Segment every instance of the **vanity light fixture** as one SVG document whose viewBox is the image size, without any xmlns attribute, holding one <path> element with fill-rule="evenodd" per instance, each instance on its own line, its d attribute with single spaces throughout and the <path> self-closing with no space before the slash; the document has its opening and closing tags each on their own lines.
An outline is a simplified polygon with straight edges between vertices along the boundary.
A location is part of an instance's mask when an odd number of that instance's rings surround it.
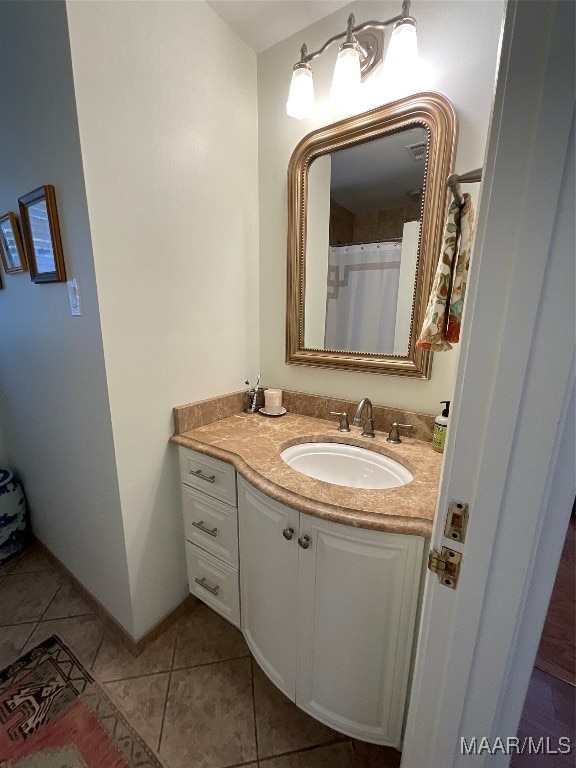
<svg viewBox="0 0 576 768">
<path fill-rule="evenodd" d="M 339 103 L 345 103 L 347 99 L 353 98 L 358 92 L 361 82 L 361 46 L 354 36 L 353 29 L 355 21 L 354 14 L 349 14 L 347 26 L 346 41 L 340 45 L 334 70 L 330 94 L 332 100 Z"/>
<path fill-rule="evenodd" d="M 287 115 L 299 119 L 304 119 L 312 115 L 314 108 L 314 89 L 310 62 L 317 58 L 334 43 L 345 37 L 344 42 L 340 45 L 330 92 L 332 100 L 342 103 L 354 98 L 358 91 L 361 83 L 383 59 L 383 30 L 393 25 L 393 30 L 389 45 L 384 71 L 387 78 L 391 78 L 411 76 L 417 63 L 416 20 L 409 15 L 411 0 L 403 0 L 401 14 L 383 22 L 369 21 L 356 26 L 354 14 L 349 14 L 346 31 L 332 37 L 317 51 L 308 54 L 306 43 L 301 46 L 300 61 L 294 65 L 288 100 L 286 106 Z"/>
</svg>

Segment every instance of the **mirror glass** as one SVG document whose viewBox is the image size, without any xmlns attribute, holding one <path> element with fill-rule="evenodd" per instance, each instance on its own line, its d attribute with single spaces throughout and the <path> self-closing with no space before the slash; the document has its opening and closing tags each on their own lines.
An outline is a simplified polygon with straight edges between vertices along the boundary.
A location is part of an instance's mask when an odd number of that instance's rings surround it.
<svg viewBox="0 0 576 768">
<path fill-rule="evenodd" d="M 310 165 L 308 176 L 307 218 L 308 224 L 305 251 L 306 288 L 305 305 L 305 346 L 311 348 L 406 356 L 409 350 L 409 338 L 412 319 L 428 135 L 425 127 L 413 127 L 376 139 L 319 156 Z"/>
<path fill-rule="evenodd" d="M 13 223 L 9 218 L 0 221 L 1 237 L 1 241 L 6 258 L 6 265 L 9 270 L 14 270 L 21 266 L 20 261 L 20 256 L 13 227 Z"/>
<path fill-rule="evenodd" d="M 50 272 L 54 267 L 54 258 L 47 206 L 47 201 L 44 199 L 28 206 L 28 211 L 32 240 L 37 267 L 39 273 Z"/>
<path fill-rule="evenodd" d="M 402 99 L 314 131 L 303 138 L 293 152 L 288 169 L 288 250 L 286 356 L 287 363 L 430 378 L 432 354 L 416 347 L 416 340 L 423 321 L 436 266 L 448 200 L 446 180 L 452 169 L 456 137 L 456 117 L 450 102 L 438 93 L 428 92 Z"/>
</svg>

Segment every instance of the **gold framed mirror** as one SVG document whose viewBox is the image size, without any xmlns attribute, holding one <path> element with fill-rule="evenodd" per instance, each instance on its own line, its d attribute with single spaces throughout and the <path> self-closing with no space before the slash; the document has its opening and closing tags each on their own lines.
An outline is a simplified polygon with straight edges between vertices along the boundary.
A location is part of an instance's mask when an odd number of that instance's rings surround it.
<svg viewBox="0 0 576 768">
<path fill-rule="evenodd" d="M 302 139 L 294 150 L 288 168 L 288 257 L 286 334 L 286 363 L 429 379 L 433 353 L 416 347 L 416 340 L 423 321 L 439 252 L 448 198 L 446 179 L 452 170 L 457 132 L 456 114 L 450 102 L 439 93 L 425 92 L 387 104 L 312 132 Z"/>
</svg>

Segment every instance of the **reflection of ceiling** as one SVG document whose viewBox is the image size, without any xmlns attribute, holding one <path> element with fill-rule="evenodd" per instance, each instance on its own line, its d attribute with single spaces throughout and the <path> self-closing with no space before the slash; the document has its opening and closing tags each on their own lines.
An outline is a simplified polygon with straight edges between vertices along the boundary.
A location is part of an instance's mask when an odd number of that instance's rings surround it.
<svg viewBox="0 0 576 768">
<path fill-rule="evenodd" d="M 406 193 L 423 188 L 425 160 L 414 161 L 406 146 L 419 143 L 427 140 L 427 131 L 423 128 L 414 128 L 331 153 L 331 197 L 339 204 L 353 213 L 358 213 L 388 209 L 406 205 L 415 201 Z"/>
</svg>

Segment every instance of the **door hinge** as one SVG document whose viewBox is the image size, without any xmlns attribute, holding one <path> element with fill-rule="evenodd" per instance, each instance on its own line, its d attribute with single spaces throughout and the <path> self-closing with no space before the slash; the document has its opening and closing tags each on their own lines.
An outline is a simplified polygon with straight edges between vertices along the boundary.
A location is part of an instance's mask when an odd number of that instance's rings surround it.
<svg viewBox="0 0 576 768">
<path fill-rule="evenodd" d="M 430 551 L 428 561 L 428 569 L 438 575 L 440 583 L 452 589 L 456 589 L 460 573 L 462 554 L 446 547 L 443 547 L 440 553 L 433 550 Z"/>
</svg>

